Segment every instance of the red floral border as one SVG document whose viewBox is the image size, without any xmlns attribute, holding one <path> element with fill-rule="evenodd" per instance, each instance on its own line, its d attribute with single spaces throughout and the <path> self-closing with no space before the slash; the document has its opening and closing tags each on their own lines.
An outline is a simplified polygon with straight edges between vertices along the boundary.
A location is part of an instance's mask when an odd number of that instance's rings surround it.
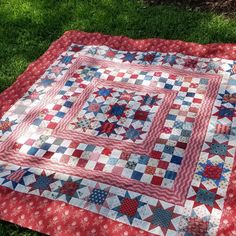
<svg viewBox="0 0 236 236">
<path fill-rule="evenodd" d="M 65 236 L 112 236 L 130 235 L 141 236 L 150 236 L 151 234 L 134 227 L 112 220 L 97 214 L 59 201 L 51 200 L 39 196 L 29 195 L 22 193 L 13 191 L 5 187 L 0 186 L 0 219 L 11 222 L 48 235 Z"/>
<path fill-rule="evenodd" d="M 23 74 L 19 76 L 13 85 L 0 94 L 0 117 L 14 104 L 45 71 L 55 59 L 73 43 L 88 45 L 105 45 L 120 50 L 145 51 L 177 52 L 189 55 L 210 58 L 215 57 L 236 60 L 236 44 L 225 44 L 221 43 L 204 45 L 174 40 L 152 39 L 135 40 L 122 36 L 111 36 L 98 33 L 90 33 L 75 31 L 68 31 L 59 39 L 53 43 L 50 47 L 41 57 L 31 64 Z M 99 216 L 96 214 L 56 201 L 45 199 L 42 205 L 41 197 L 23 194 L 11 190 L 4 187 L 0 187 L 0 218 L 35 230 L 53 235 L 103 235 L 120 235 L 128 233 L 131 235 L 147 235 L 149 233 L 141 232 L 137 229 L 100 216 L 101 221 L 98 226 L 94 228 L 94 234 L 91 225 Z M 222 218 L 218 235 L 228 235 L 233 232 L 236 234 L 236 225 L 232 222 L 236 222 L 236 209 L 234 205 L 236 198 L 236 190 L 235 186 L 236 178 L 236 164 L 234 164 L 233 173 L 231 176 Z M 85 219 L 88 219 L 88 228 L 83 228 L 80 223 Z M 68 218 L 61 215 L 66 212 L 64 208 L 68 208 L 68 212 L 72 211 Z M 113 231 L 114 226 L 120 226 L 121 230 L 116 233 Z M 23 216 L 26 208 L 32 209 L 28 213 L 26 218 Z M 48 224 L 48 222 L 53 222 L 56 216 L 58 228 L 53 224 Z M 49 209 L 53 209 L 53 212 L 49 211 L 47 215 L 44 211 Z M 63 209 L 60 211 L 56 211 L 60 205 Z M 75 212 L 81 212 L 76 219 Z M 39 211 L 39 216 L 35 213 Z M 74 219 L 70 224 L 67 223 Z M 28 204 L 32 201 L 32 205 Z M 75 226 L 72 222 L 76 222 Z"/>
</svg>

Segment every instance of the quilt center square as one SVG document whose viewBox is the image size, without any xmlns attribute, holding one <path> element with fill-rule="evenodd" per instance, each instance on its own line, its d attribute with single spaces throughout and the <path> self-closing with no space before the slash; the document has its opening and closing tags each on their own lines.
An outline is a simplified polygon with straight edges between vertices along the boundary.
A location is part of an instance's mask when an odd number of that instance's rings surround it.
<svg viewBox="0 0 236 236">
<path fill-rule="evenodd" d="M 85 102 L 82 108 L 75 116 L 69 124 L 67 128 L 74 131 L 91 135 L 101 137 L 125 141 L 139 144 L 143 142 L 147 136 L 157 111 L 164 97 L 164 93 L 152 93 L 133 91 L 128 89 L 111 86 L 103 86 L 102 84 L 97 86 L 89 97 Z"/>
</svg>

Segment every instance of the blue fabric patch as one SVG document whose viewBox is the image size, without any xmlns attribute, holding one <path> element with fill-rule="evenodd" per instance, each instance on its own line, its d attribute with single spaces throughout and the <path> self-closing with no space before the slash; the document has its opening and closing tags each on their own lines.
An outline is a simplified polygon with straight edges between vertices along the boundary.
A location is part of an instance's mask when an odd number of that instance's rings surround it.
<svg viewBox="0 0 236 236">
<path fill-rule="evenodd" d="M 67 81 L 65 84 L 65 86 L 67 86 L 71 87 L 72 86 L 74 82 L 70 81 Z"/>
<path fill-rule="evenodd" d="M 167 210 L 165 210 L 161 208 L 157 208 L 154 212 L 152 218 L 152 222 L 150 222 L 154 225 L 166 228 L 168 228 L 171 222 L 172 217 L 172 213 Z"/>
<path fill-rule="evenodd" d="M 182 157 L 176 156 L 174 155 L 171 159 L 171 163 L 174 163 L 180 165 L 182 161 Z"/>
<path fill-rule="evenodd" d="M 201 203 L 204 204 L 208 205 L 213 206 L 215 199 L 215 193 L 211 192 L 207 190 L 201 189 L 199 189 L 196 196 L 196 201 Z"/>
<path fill-rule="evenodd" d="M 159 82 L 166 83 L 167 79 L 168 78 L 160 77 L 159 80 Z"/>
<path fill-rule="evenodd" d="M 59 153 L 66 153 L 64 152 L 68 149 L 67 148 L 62 146 L 58 148 L 56 152 Z"/>
<path fill-rule="evenodd" d="M 136 55 L 129 53 L 125 54 L 125 55 L 122 59 L 124 60 L 122 61 L 127 61 L 132 62 L 135 58 Z"/>
<path fill-rule="evenodd" d="M 59 92 L 60 95 L 64 95 L 66 92 L 67 91 L 61 90 Z"/>
<path fill-rule="evenodd" d="M 140 164 L 148 165 L 147 164 L 150 158 L 147 156 L 143 155 L 142 157 L 141 155 L 138 161 L 139 165 Z"/>
<path fill-rule="evenodd" d="M 178 86 L 181 86 L 183 82 L 181 81 L 176 80 L 174 84 L 174 85 Z"/>
<path fill-rule="evenodd" d="M 61 62 L 67 65 L 68 64 L 72 61 L 73 57 L 71 56 L 63 56 L 61 60 Z"/>
<path fill-rule="evenodd" d="M 39 126 L 41 124 L 42 120 L 40 118 L 36 118 L 33 122 L 34 125 Z"/>
<path fill-rule="evenodd" d="M 194 97 L 195 95 L 195 93 L 189 92 L 187 92 L 186 96 L 189 97 Z"/>
<path fill-rule="evenodd" d="M 126 133 L 126 138 L 129 139 L 134 140 L 139 137 L 140 134 L 139 131 L 133 128 L 130 128 Z"/>
<path fill-rule="evenodd" d="M 90 196 L 89 197 L 88 201 L 95 204 L 102 205 L 103 205 L 103 204 L 105 201 L 108 194 L 108 192 L 100 189 L 93 189 L 93 190 Z"/>
<path fill-rule="evenodd" d="M 143 104 L 150 105 L 154 105 L 156 102 L 156 98 L 152 97 L 148 95 L 145 95 L 143 102 Z"/>
<path fill-rule="evenodd" d="M 173 154 L 175 148 L 171 146 L 165 145 L 163 152 L 170 154 Z"/>
<path fill-rule="evenodd" d="M 222 144 L 215 143 L 211 144 L 210 148 L 210 152 L 211 154 L 222 155 L 226 155 L 227 149 L 226 145 Z"/>
<path fill-rule="evenodd" d="M 27 153 L 29 155 L 35 155 L 39 149 L 40 148 L 31 147 Z"/>
<path fill-rule="evenodd" d="M 225 108 L 221 108 L 219 112 L 219 115 L 223 117 L 223 116 L 228 117 L 232 117 L 234 114 L 234 109 Z"/>
<path fill-rule="evenodd" d="M 40 149 L 47 150 L 51 147 L 51 144 L 47 143 L 43 143 L 40 148 Z"/>
<path fill-rule="evenodd" d="M 87 145 L 87 148 L 86 146 L 85 151 L 92 151 L 90 152 L 94 151 L 94 150 L 96 146 L 92 145 Z"/>
<path fill-rule="evenodd" d="M 137 171 L 133 171 L 131 178 L 136 180 L 140 180 L 142 178 L 143 174 L 143 173 Z"/>
<path fill-rule="evenodd" d="M 202 79 L 204 78 L 200 79 L 200 82 L 198 83 L 206 85 L 208 84 L 208 80 L 206 79 Z"/>
<path fill-rule="evenodd" d="M 124 114 L 125 106 L 123 105 L 113 105 L 111 109 L 111 114 L 117 116 L 122 116 L 123 112 Z"/>
<path fill-rule="evenodd" d="M 146 75 L 144 78 L 144 80 L 146 80 L 150 81 L 152 78 L 152 76 Z"/>
<path fill-rule="evenodd" d="M 165 84 L 164 88 L 167 89 L 172 89 L 173 87 L 173 85 L 169 84 Z"/>
<path fill-rule="evenodd" d="M 101 89 L 100 89 L 98 93 L 99 93 L 100 96 L 107 96 L 112 92 L 110 91 L 112 90 L 103 88 Z"/>
<path fill-rule="evenodd" d="M 180 121 L 175 121 L 174 126 L 174 128 L 180 129 L 184 128 L 183 127 L 184 122 Z"/>
<path fill-rule="evenodd" d="M 176 178 L 177 174 L 176 172 L 170 171 L 167 170 L 165 174 L 165 178 L 173 180 Z"/>
<path fill-rule="evenodd" d="M 36 182 L 33 184 L 33 188 L 36 189 L 46 190 L 51 183 L 52 181 L 49 177 L 45 176 L 39 176 Z"/>
<path fill-rule="evenodd" d="M 185 101 L 183 101 L 183 105 L 190 106 L 191 104 L 191 102 Z"/>
<path fill-rule="evenodd" d="M 173 115 L 169 114 L 167 118 L 169 120 L 175 120 L 176 119 L 176 115 Z"/>
<path fill-rule="evenodd" d="M 108 162 L 106 163 L 112 165 L 116 165 L 116 163 L 117 163 L 119 159 L 115 158 L 109 158 Z"/>
<path fill-rule="evenodd" d="M 55 115 L 58 117 L 63 118 L 65 115 L 65 113 L 63 112 L 59 112 Z"/>
<path fill-rule="evenodd" d="M 65 107 L 71 108 L 73 104 L 72 102 L 68 101 L 67 100 L 64 104 Z"/>
</svg>

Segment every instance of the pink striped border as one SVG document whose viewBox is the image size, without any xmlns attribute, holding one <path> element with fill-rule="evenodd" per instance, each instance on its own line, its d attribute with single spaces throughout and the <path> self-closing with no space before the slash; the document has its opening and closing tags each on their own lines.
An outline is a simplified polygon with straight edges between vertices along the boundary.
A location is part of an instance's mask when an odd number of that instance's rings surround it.
<svg viewBox="0 0 236 236">
<path fill-rule="evenodd" d="M 149 155 L 154 148 L 156 139 L 160 136 L 162 128 L 163 128 L 167 114 L 170 109 L 174 99 L 176 96 L 176 92 L 165 90 L 167 89 L 152 88 L 149 86 L 145 86 L 129 84 L 119 82 L 102 80 L 98 80 L 94 79 L 92 83 L 88 86 L 80 96 L 77 101 L 66 115 L 54 130 L 53 135 L 63 138 L 92 144 L 104 147 L 122 150 L 126 152 Z M 94 88 L 99 85 L 110 86 L 122 88 L 127 89 L 134 91 L 139 92 L 139 91 L 160 94 L 160 93 L 165 94 L 164 98 L 156 113 L 155 117 L 149 130 L 146 138 L 141 144 L 137 144 L 125 141 L 118 140 L 109 138 L 97 137 L 83 133 L 76 132 L 67 128 L 68 123 L 70 123 L 78 112 L 81 110 L 84 104 L 92 92 Z"/>
</svg>

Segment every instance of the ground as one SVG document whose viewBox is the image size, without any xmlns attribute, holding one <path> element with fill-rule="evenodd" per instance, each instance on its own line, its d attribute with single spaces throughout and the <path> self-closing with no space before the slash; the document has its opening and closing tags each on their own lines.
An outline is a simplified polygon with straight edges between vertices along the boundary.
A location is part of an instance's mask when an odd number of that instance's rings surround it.
<svg viewBox="0 0 236 236">
<path fill-rule="evenodd" d="M 206 0 L 208 1 L 202 0 L 146 0 L 146 4 L 147 3 L 150 5 L 156 5 L 165 3 L 166 4 L 170 4 L 184 7 L 189 8 L 196 10 L 202 10 L 207 11 L 205 10 L 216 12 L 214 13 L 219 13 L 223 14 L 227 16 L 234 16 L 236 13 L 236 1 L 234 0 Z"/>
<path fill-rule="evenodd" d="M 150 0 L 146 1 L 124 0 L 120 1 L 116 0 L 49 0 L 0 0 L 0 92 L 7 88 L 14 82 L 18 75 L 24 71 L 29 63 L 33 61 L 43 53 L 55 39 L 59 38 L 66 30 L 76 29 L 89 32 L 99 32 L 114 35 L 125 35 L 134 38 L 143 38 L 158 37 L 168 39 L 177 39 L 201 43 L 226 42 L 232 42 L 236 43 L 236 18 L 234 11 L 235 1 L 211 1 L 201 1 L 195 0 L 191 1 L 164 1 Z M 27 230 L 21 228 L 12 224 L 0 222 L 0 235 L 19 235 L 26 236 L 38 235 L 37 233 Z M 198 8 L 214 10 L 216 13 L 199 11 Z M 165 3 L 171 2 L 171 5 L 159 5 L 160 2 Z M 203 4 L 208 2 L 208 7 Z M 217 7 L 212 6 L 217 3 Z"/>
</svg>

